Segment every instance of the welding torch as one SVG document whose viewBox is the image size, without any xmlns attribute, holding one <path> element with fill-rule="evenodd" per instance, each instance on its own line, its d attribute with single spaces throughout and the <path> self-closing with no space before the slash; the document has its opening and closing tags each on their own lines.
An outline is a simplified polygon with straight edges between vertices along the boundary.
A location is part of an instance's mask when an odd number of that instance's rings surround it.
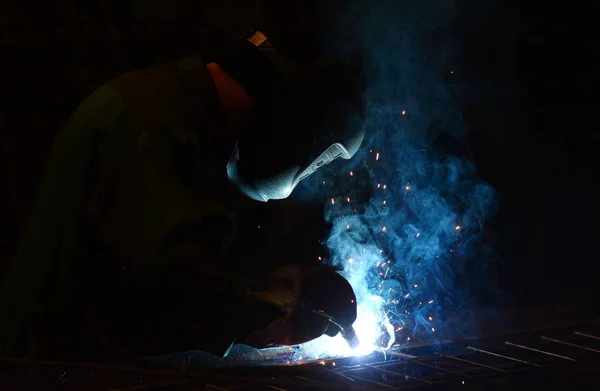
<svg viewBox="0 0 600 391">
<path fill-rule="evenodd" d="M 340 333 L 345 340 L 352 349 L 356 349 L 360 345 L 360 341 L 357 337 L 355 329 L 351 326 L 345 328 L 336 322 L 334 318 L 326 313 L 322 310 L 313 310 L 312 312 L 328 319 L 328 321 L 335 325 L 335 326 L 341 330 Z"/>
<path fill-rule="evenodd" d="M 351 348 L 352 349 L 357 349 L 360 344 L 360 342 L 352 325 L 346 329 L 342 329 L 341 334 Z"/>
</svg>

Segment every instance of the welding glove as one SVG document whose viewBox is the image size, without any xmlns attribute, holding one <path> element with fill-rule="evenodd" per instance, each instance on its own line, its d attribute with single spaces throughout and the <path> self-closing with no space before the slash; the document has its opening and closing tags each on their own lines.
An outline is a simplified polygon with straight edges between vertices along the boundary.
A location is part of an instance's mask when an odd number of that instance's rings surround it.
<svg viewBox="0 0 600 391">
<path fill-rule="evenodd" d="M 274 320 L 265 328 L 250 334 L 243 342 L 251 346 L 262 348 L 277 345 L 296 345 L 318 338 L 324 334 L 332 336 L 338 332 L 328 332 L 336 323 L 331 322 L 340 311 L 349 312 L 351 323 L 355 318 L 355 298 L 352 291 L 347 307 L 340 303 L 335 310 L 329 310 L 328 301 L 338 302 L 338 292 L 332 292 L 332 288 L 336 291 L 336 284 L 327 285 L 327 281 L 342 279 L 333 269 L 323 266 L 319 266 L 307 269 L 303 269 L 296 265 L 287 265 L 277 270 L 269 276 L 269 291 L 254 295 L 278 307 L 285 315 Z M 315 292 L 324 299 L 315 298 Z M 326 314 L 321 307 L 327 309 Z"/>
<path fill-rule="evenodd" d="M 288 323 L 292 325 L 292 333 L 290 337 L 290 344 L 302 343 L 319 337 L 324 334 L 333 337 L 343 330 L 351 327 L 357 316 L 357 303 L 355 294 L 349 282 L 332 267 L 320 265 L 304 270 L 300 295 L 296 306 L 288 319 Z"/>
<path fill-rule="evenodd" d="M 279 309 L 282 315 L 271 322 L 264 329 L 255 331 L 245 338 L 243 343 L 257 348 L 264 348 L 275 345 L 287 345 L 287 337 L 290 333 L 290 326 L 287 321 L 296 306 L 300 294 L 303 275 L 303 269 L 296 265 L 286 265 L 269 274 L 268 280 L 268 290 L 263 292 L 249 292 L 248 294 L 254 298 L 271 304 Z"/>
</svg>

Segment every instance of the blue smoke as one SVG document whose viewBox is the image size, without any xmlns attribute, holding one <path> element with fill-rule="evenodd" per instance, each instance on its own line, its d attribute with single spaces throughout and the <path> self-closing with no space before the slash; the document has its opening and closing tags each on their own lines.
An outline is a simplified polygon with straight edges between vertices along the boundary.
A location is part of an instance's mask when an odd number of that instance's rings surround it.
<svg viewBox="0 0 600 391">
<path fill-rule="evenodd" d="M 340 13 L 330 39 L 332 52 L 338 57 L 350 61 L 359 57 L 365 70 L 368 137 L 361 152 L 350 164 L 337 162 L 302 185 L 312 193 L 318 187 L 329 196 L 325 209 L 325 217 L 333 226 L 325 245 L 331 250 L 328 262 L 339 267 L 355 288 L 359 300 L 375 295 L 383 298 L 385 311 L 395 329 L 397 342 L 449 339 L 473 333 L 476 326 L 470 315 L 476 304 L 472 294 L 474 285 L 484 284 L 486 258 L 477 251 L 485 221 L 494 210 L 494 189 L 478 178 L 475 168 L 461 151 L 448 151 L 448 142 L 439 142 L 444 137 L 464 146 L 465 129 L 459 107 L 460 100 L 477 98 L 477 90 L 462 83 L 448 83 L 449 79 L 460 79 L 462 50 L 456 31 L 457 8 L 454 1 L 352 2 Z M 350 28 L 357 34 L 343 36 Z"/>
</svg>

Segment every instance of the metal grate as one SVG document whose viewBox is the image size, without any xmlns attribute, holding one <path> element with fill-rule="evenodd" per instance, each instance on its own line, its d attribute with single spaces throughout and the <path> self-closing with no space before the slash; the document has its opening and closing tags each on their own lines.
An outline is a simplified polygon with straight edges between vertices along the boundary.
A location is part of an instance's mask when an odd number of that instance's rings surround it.
<svg viewBox="0 0 600 391">
<path fill-rule="evenodd" d="M 440 347 L 439 351 L 410 352 L 412 357 L 356 365 L 337 369 L 336 373 L 345 375 L 359 383 L 367 383 L 384 388 L 403 389 L 448 382 L 464 384 L 469 381 L 480 377 L 506 375 L 512 372 L 540 369 L 555 366 L 567 365 L 600 358 L 600 331 L 596 326 L 596 330 L 590 332 L 562 330 L 530 333 L 489 340 L 478 340 L 449 344 Z"/>
<path fill-rule="evenodd" d="M 396 390 L 467 384 L 483 378 L 508 376 L 526 371 L 566 368 L 583 363 L 593 364 L 600 359 L 600 324 L 584 328 L 551 330 L 512 335 L 508 337 L 456 342 L 436 346 L 390 351 L 385 354 L 378 353 L 368 357 L 321 361 L 295 366 L 251 367 L 214 370 L 210 373 L 193 371 L 181 367 L 180 371 L 56 363 L 35 363 L 37 380 L 42 384 L 50 384 L 44 376 L 61 386 L 51 389 L 122 390 L 153 390 L 157 391 L 208 390 L 246 391 L 257 390 L 282 390 L 291 391 L 314 390 Z M 40 369 L 54 367 L 49 371 Z"/>
</svg>

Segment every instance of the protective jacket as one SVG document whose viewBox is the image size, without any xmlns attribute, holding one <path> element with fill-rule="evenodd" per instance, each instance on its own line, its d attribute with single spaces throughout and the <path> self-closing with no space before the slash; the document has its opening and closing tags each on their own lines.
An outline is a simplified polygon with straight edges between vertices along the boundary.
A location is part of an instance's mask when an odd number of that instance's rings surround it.
<svg viewBox="0 0 600 391">
<path fill-rule="evenodd" d="M 265 325 L 253 325 L 249 312 L 261 308 L 268 312 L 273 308 L 264 306 L 245 293 L 255 287 L 252 282 L 216 266 L 234 233 L 235 216 L 227 202 L 227 181 L 220 152 L 213 138 L 223 119 L 216 89 L 200 56 L 192 56 L 176 63 L 170 63 L 126 74 L 102 86 L 88 97 L 71 117 L 57 137 L 21 243 L 0 295 L 0 355 L 26 354 L 47 343 L 49 351 L 68 351 L 82 342 L 71 336 L 80 335 L 86 312 L 94 319 L 113 319 L 108 322 L 95 322 L 99 334 L 141 354 L 154 354 L 175 349 L 200 348 L 222 355 L 232 342 L 250 329 Z M 145 342 L 153 336 L 168 334 L 180 337 L 148 351 L 143 351 Z"/>
</svg>

